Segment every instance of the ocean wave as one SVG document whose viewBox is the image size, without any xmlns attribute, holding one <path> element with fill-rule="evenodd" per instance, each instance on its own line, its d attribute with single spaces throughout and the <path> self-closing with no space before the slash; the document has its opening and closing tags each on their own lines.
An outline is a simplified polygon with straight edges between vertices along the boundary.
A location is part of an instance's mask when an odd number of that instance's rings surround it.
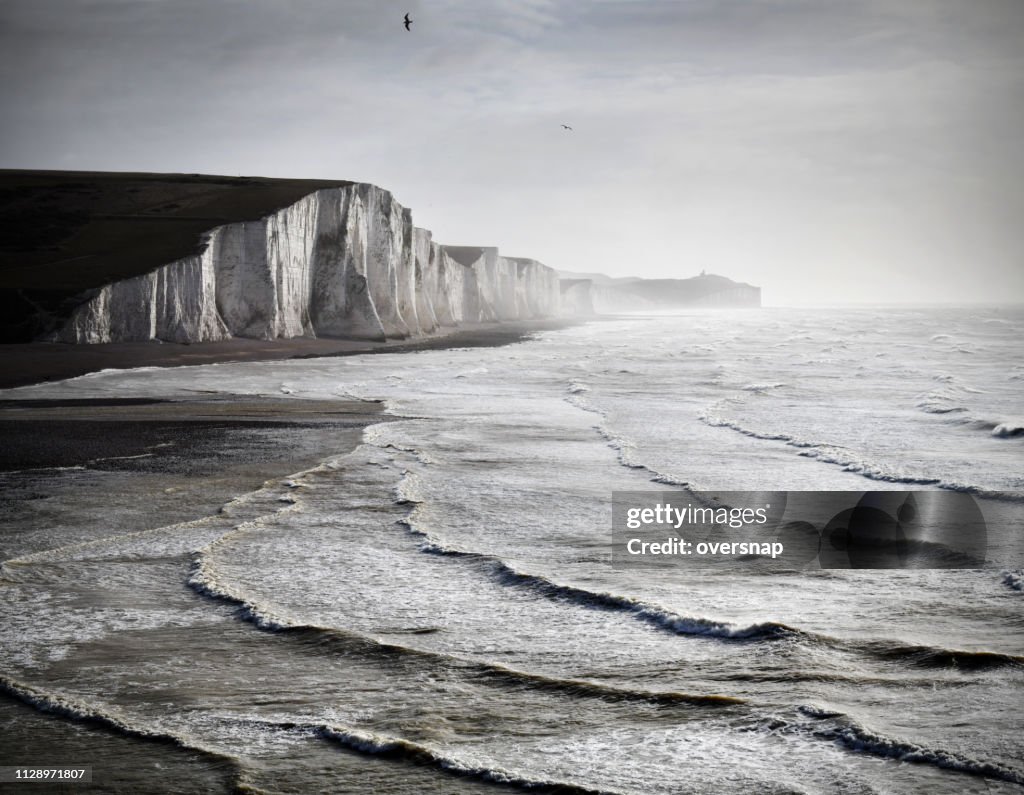
<svg viewBox="0 0 1024 795">
<path fill-rule="evenodd" d="M 1024 435 L 1024 420 L 1014 420 L 998 423 L 991 431 L 991 436 L 998 438 L 1015 438 Z"/>
<path fill-rule="evenodd" d="M 798 709 L 802 714 L 828 725 L 811 727 L 811 733 L 816 737 L 832 741 L 850 750 L 910 763 L 927 764 L 940 768 L 1015 784 L 1024 785 L 1024 773 L 997 763 L 980 760 L 943 750 L 927 748 L 908 741 L 888 737 L 863 726 L 841 713 L 804 705 Z"/>
<path fill-rule="evenodd" d="M 508 584 L 527 588 L 543 596 L 572 602 L 588 608 L 596 607 L 629 614 L 660 629 L 681 635 L 710 637 L 728 641 L 764 641 L 788 639 L 807 644 L 828 647 L 866 657 L 888 661 L 899 661 L 911 665 L 930 668 L 946 668 L 972 671 L 1024 666 L 1024 657 L 996 652 L 962 650 L 903 643 L 891 640 L 846 640 L 797 628 L 778 621 L 766 621 L 743 626 L 702 617 L 684 616 L 662 607 L 626 596 L 592 591 L 574 586 L 555 583 L 541 576 L 519 572 L 498 558 L 455 551 L 456 556 L 471 557 L 492 568 L 495 577 Z M 453 554 L 447 550 L 439 549 L 435 540 L 431 551 Z"/>
<path fill-rule="evenodd" d="M 943 415 L 945 414 L 964 413 L 968 411 L 967 406 L 958 405 L 958 395 L 953 394 L 948 390 L 937 390 L 923 395 L 916 404 L 917 408 L 926 413 Z"/>
<path fill-rule="evenodd" d="M 0 471 L 0 476 L 4 476 L 53 471 L 53 472 L 68 471 L 85 471 L 88 467 L 81 465 L 73 465 L 69 466 L 52 466 L 30 467 L 24 469 L 4 470 Z"/>
<path fill-rule="evenodd" d="M 542 576 L 518 571 L 505 561 L 495 556 L 453 549 L 429 534 L 417 528 L 411 517 L 400 523 L 424 540 L 420 548 L 425 552 L 445 556 L 470 559 L 488 570 L 492 577 L 507 585 L 525 588 L 543 597 L 556 599 L 589 608 L 597 608 L 626 613 L 640 620 L 678 635 L 700 635 L 730 640 L 776 639 L 803 633 L 782 623 L 769 621 L 750 625 L 738 625 L 706 618 L 684 616 L 664 608 L 631 597 L 584 589 L 576 586 L 556 583 Z"/>
<path fill-rule="evenodd" d="M 1006 571 L 1002 572 L 1002 583 L 1013 590 L 1020 591 L 1024 591 L 1024 571 L 1018 570 L 1014 571 Z"/>
<path fill-rule="evenodd" d="M 299 732 L 337 743 L 351 750 L 388 759 L 406 761 L 419 766 L 432 767 L 443 773 L 514 787 L 532 792 L 573 795 L 616 795 L 612 791 L 595 789 L 571 783 L 534 778 L 497 767 L 477 765 L 408 740 L 345 727 L 314 723 L 244 719 L 236 722 L 267 729 Z M 100 725 L 124 735 L 148 741 L 172 745 L 197 753 L 230 770 L 237 791 L 255 792 L 259 791 L 245 782 L 245 771 L 239 759 L 168 732 L 156 730 L 137 724 L 109 707 L 94 707 L 68 694 L 41 690 L 31 685 L 0 675 L 0 691 L 40 711 L 58 715 L 75 721 Z"/>
<path fill-rule="evenodd" d="M 614 791 L 592 788 L 572 783 L 532 777 L 493 766 L 476 764 L 405 738 L 391 736 L 352 727 L 326 723 L 252 718 L 230 718 L 232 723 L 263 730 L 292 732 L 315 737 L 338 744 L 349 750 L 394 761 L 407 762 L 419 767 L 432 768 L 444 774 L 508 786 L 528 791 L 553 795 L 618 795 Z"/>
<path fill-rule="evenodd" d="M 724 427 L 752 438 L 769 441 L 778 441 L 800 450 L 799 455 L 842 467 L 844 471 L 850 472 L 875 481 L 922 486 L 934 486 L 944 490 L 960 492 L 990 499 L 1011 502 L 1024 502 L 1024 495 L 989 489 L 976 485 L 947 480 L 927 475 L 918 475 L 891 471 L 879 464 L 858 458 L 849 450 L 841 446 L 806 440 L 784 433 L 763 432 L 748 428 L 732 420 L 714 414 L 707 410 L 699 416 L 699 420 L 712 427 Z"/>
<path fill-rule="evenodd" d="M 1024 435 L 1024 420 L 1019 419 L 1013 420 L 991 420 L 982 418 L 956 417 L 958 424 L 965 425 L 973 430 L 982 431 L 995 438 L 1016 438 Z"/>
<path fill-rule="evenodd" d="M 417 476 L 407 473 L 398 488 L 399 502 L 412 507 L 408 516 L 399 522 L 411 533 L 422 539 L 421 550 L 426 553 L 470 561 L 502 584 L 526 589 L 542 597 L 566 602 L 586 608 L 596 608 L 623 613 L 663 631 L 686 636 L 703 636 L 724 641 L 759 641 L 790 640 L 888 662 L 902 662 L 910 666 L 975 671 L 1024 666 L 1024 657 L 996 652 L 963 650 L 910 644 L 896 640 L 847 640 L 805 630 L 777 621 L 767 621 L 746 625 L 740 625 L 704 617 L 685 616 L 658 605 L 628 596 L 590 590 L 573 585 L 557 583 L 543 576 L 520 571 L 498 556 L 454 548 L 416 524 L 418 507 L 422 502 L 422 494 L 417 486 L 405 487 L 406 482 L 419 484 Z"/>
<path fill-rule="evenodd" d="M 664 631 L 687 636 L 703 636 L 724 641 L 769 641 L 785 639 L 886 662 L 902 662 L 909 666 L 939 669 L 952 669 L 966 672 L 1024 665 L 1024 657 L 985 651 L 969 651 L 910 644 L 896 640 L 847 640 L 805 630 L 776 621 L 739 625 L 704 617 L 685 616 L 658 605 L 628 596 L 592 590 L 555 582 L 545 577 L 520 571 L 499 557 L 485 553 L 456 549 L 420 526 L 417 522 L 419 507 L 425 500 L 418 476 L 407 471 L 396 489 L 399 504 L 410 506 L 409 515 L 398 523 L 422 539 L 421 550 L 426 553 L 467 560 L 480 567 L 496 580 L 510 586 L 524 588 L 542 597 L 568 602 L 586 608 L 597 608 L 623 613 Z"/>
<path fill-rule="evenodd" d="M 916 405 L 918 409 L 926 413 L 943 416 L 951 423 L 986 432 L 996 438 L 1014 438 L 1024 435 L 1024 420 L 1014 419 L 989 420 L 972 415 L 968 403 L 968 396 L 974 394 L 984 394 L 982 390 L 956 383 L 955 377 L 948 375 L 934 378 L 948 385 L 931 391 L 920 396 Z"/>
<path fill-rule="evenodd" d="M 68 694 L 50 690 L 43 690 L 25 682 L 21 682 L 0 674 L 0 691 L 21 702 L 41 712 L 53 714 L 76 721 L 100 725 L 124 735 L 154 742 L 174 745 L 200 754 L 219 764 L 226 764 L 233 770 L 233 778 L 237 783 L 242 773 L 241 764 L 239 760 L 227 754 L 213 750 L 169 732 L 155 730 L 136 724 L 110 707 L 96 707 Z"/>
<path fill-rule="evenodd" d="M 570 783 L 532 778 L 496 767 L 474 764 L 405 739 L 379 735 L 354 729 L 322 725 L 318 730 L 322 737 L 335 741 L 349 749 L 390 759 L 400 759 L 420 766 L 431 767 L 449 774 L 523 789 L 528 791 L 561 795 L 614 795 L 613 791 L 592 788 Z"/>
<path fill-rule="evenodd" d="M 486 367 L 480 366 L 479 367 L 473 368 L 457 373 L 453 378 L 460 379 L 464 379 L 474 375 L 479 375 L 486 374 L 490 371 Z"/>
<path fill-rule="evenodd" d="M 511 668 L 503 665 L 386 642 L 354 630 L 313 625 L 283 615 L 266 605 L 259 604 L 241 590 L 232 587 L 218 578 L 211 562 L 201 554 L 196 556 L 188 585 L 200 595 L 235 606 L 238 617 L 264 630 L 288 635 L 320 647 L 332 648 L 346 654 L 356 651 L 366 655 L 411 656 L 431 664 L 437 664 L 469 671 L 479 679 L 557 693 L 571 697 L 590 698 L 613 702 L 641 702 L 664 706 L 674 705 L 725 706 L 743 703 L 741 699 L 719 695 L 690 694 L 674 691 L 658 691 L 617 687 L 584 680 L 560 678 Z"/>
<path fill-rule="evenodd" d="M 848 643 L 849 647 L 883 660 L 895 660 L 910 665 L 926 668 L 946 668 L 967 671 L 981 671 L 1007 667 L 1024 667 L 1024 656 L 997 652 L 956 650 L 923 645 L 908 645 L 895 644 L 890 641 L 856 641 Z"/>
<path fill-rule="evenodd" d="M 213 530 L 223 531 L 223 528 L 216 528 L 215 524 L 221 517 L 217 515 L 201 517 L 193 520 L 131 533 L 119 534 L 61 546 L 38 551 L 0 562 L 0 572 L 7 568 L 8 574 L 17 567 L 68 559 L 101 559 L 105 553 L 120 556 L 122 552 L 110 552 L 107 548 L 112 544 L 121 544 L 164 536 L 169 532 L 174 533 L 203 528 L 209 526 Z"/>
<path fill-rule="evenodd" d="M 598 433 L 617 454 L 619 463 L 626 468 L 635 469 L 648 469 L 645 465 L 636 460 L 634 455 L 635 444 L 629 439 L 612 431 L 604 421 L 593 426 Z M 603 419 L 607 419 L 607 415 L 601 410 L 592 405 L 587 399 L 581 396 L 590 389 L 583 382 L 573 381 L 567 388 L 569 394 L 566 398 L 567 402 L 584 411 L 598 415 Z"/>
<path fill-rule="evenodd" d="M 920 410 L 926 413 L 941 415 L 966 413 L 970 410 L 967 407 L 955 405 L 944 405 L 939 403 L 926 400 L 918 403 L 917 406 Z"/>
<path fill-rule="evenodd" d="M 0 562 L 0 570 L 46 562 L 52 562 L 69 558 L 80 559 L 100 559 L 109 545 L 170 536 L 176 538 L 184 536 L 185 531 L 206 530 L 218 533 L 213 543 L 224 537 L 224 525 L 229 526 L 228 535 L 240 528 L 256 526 L 283 512 L 301 511 L 301 499 L 296 493 L 302 486 L 304 477 L 333 469 L 333 464 L 330 460 L 280 479 L 267 480 L 256 490 L 236 496 L 222 505 L 216 513 L 191 520 L 129 533 L 122 533 L 41 550 Z M 122 555 L 108 550 L 107 554 Z"/>
<path fill-rule="evenodd" d="M 699 617 L 684 616 L 669 610 L 631 597 L 584 589 L 574 586 L 555 583 L 541 576 L 517 571 L 506 563 L 496 558 L 490 558 L 487 563 L 493 567 L 496 577 L 509 584 L 527 588 L 546 597 L 564 600 L 586 607 L 597 607 L 627 613 L 640 620 L 678 635 L 702 635 L 728 640 L 774 639 L 801 634 L 799 630 L 779 622 L 769 621 L 748 625 L 740 625 Z"/>
<path fill-rule="evenodd" d="M 657 471 L 636 458 L 636 444 L 627 437 L 612 430 L 607 421 L 607 414 L 590 403 L 582 394 L 590 390 L 585 384 L 573 381 L 568 387 L 566 401 L 584 411 L 598 415 L 603 421 L 593 426 L 594 430 L 604 439 L 609 447 L 617 452 L 617 462 L 625 468 L 650 472 L 652 482 L 683 487 L 690 486 L 689 481 Z"/>
<path fill-rule="evenodd" d="M 239 617 L 254 624 L 259 628 L 272 631 L 285 631 L 295 627 L 296 623 L 275 613 L 268 608 L 256 605 L 246 594 L 221 581 L 217 576 L 209 557 L 216 547 L 236 534 L 230 533 L 223 536 L 194 554 L 192 570 L 186 582 L 188 586 L 200 595 L 235 606 Z"/>
<path fill-rule="evenodd" d="M 818 670 L 801 670 L 787 669 L 774 672 L 745 670 L 741 672 L 725 675 L 715 675 L 712 679 L 717 682 L 739 682 L 748 687 L 752 683 L 767 683 L 791 685 L 795 683 L 816 683 L 850 685 L 860 688 L 867 687 L 889 688 L 906 692 L 907 688 L 920 688 L 931 690 L 939 686 L 935 678 L 928 674 L 915 679 L 902 672 L 890 675 L 868 675 L 861 672 L 845 674 Z M 942 689 L 958 689 L 972 686 L 974 680 L 966 679 L 944 679 L 941 683 Z"/>
<path fill-rule="evenodd" d="M 363 434 L 363 442 L 383 450 L 390 449 L 411 455 L 422 464 L 428 464 L 435 463 L 433 459 L 420 449 L 398 443 L 387 435 L 393 430 L 389 427 L 392 423 L 380 423 L 364 427 Z M 409 417 L 403 417 L 407 419 L 414 419 Z"/>
</svg>

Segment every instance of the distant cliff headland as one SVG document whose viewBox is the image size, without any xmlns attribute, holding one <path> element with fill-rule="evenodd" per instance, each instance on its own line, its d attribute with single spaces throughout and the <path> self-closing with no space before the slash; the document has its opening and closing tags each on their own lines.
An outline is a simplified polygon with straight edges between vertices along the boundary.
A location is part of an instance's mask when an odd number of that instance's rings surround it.
<svg viewBox="0 0 1024 795">
<path fill-rule="evenodd" d="M 118 343 L 152 341 L 192 343 L 242 339 L 331 338 L 381 341 L 414 338 L 459 325 L 693 305 L 759 306 L 759 289 L 709 275 L 686 280 L 611 279 L 593 275 L 560 277 L 556 271 L 532 259 L 501 256 L 495 247 L 443 245 L 433 240 L 431 231 L 414 226 L 411 211 L 397 202 L 390 192 L 370 184 L 324 180 L 294 180 L 196 175 L 83 172 L 2 171 L 0 179 L 0 342 Z"/>
<path fill-rule="evenodd" d="M 674 309 L 692 307 L 761 307 L 761 288 L 733 281 L 723 276 L 704 273 L 688 279 L 671 279 L 613 278 L 600 274 L 581 274 L 560 272 L 562 314 L 587 315 Z"/>
</svg>

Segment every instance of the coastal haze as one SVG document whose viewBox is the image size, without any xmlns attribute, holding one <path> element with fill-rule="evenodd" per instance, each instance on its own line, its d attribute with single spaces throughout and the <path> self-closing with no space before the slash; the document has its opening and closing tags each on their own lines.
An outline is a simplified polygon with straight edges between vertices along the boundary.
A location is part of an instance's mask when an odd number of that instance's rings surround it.
<svg viewBox="0 0 1024 795">
<path fill-rule="evenodd" d="M 362 3 L 252 0 L 215 2 L 12 0 L 0 7 L 1 167 L 200 173 L 366 181 L 389 188 L 438 239 L 453 243 L 483 243 L 569 271 L 601 272 L 613 277 L 682 278 L 706 271 L 764 287 L 764 303 L 1016 302 L 1024 298 L 1022 162 L 1016 143 L 1024 131 L 1024 63 L 1017 44 L 1024 33 L 1024 7 L 1012 0 L 973 3 L 627 2 Z M 415 22 L 407 32 L 400 21 L 407 11 Z"/>
</svg>

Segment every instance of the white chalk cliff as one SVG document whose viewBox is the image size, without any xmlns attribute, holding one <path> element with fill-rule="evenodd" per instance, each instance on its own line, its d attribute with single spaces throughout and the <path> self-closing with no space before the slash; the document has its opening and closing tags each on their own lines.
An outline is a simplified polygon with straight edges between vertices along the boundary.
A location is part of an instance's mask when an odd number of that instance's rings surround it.
<svg viewBox="0 0 1024 795">
<path fill-rule="evenodd" d="M 48 338 L 55 342 L 88 343 L 141 341 L 200 342 L 233 338 L 340 337 L 376 340 L 412 337 L 468 322 L 531 319 L 557 315 L 561 301 L 557 272 L 533 260 L 501 257 L 495 248 L 439 245 L 428 230 L 413 227 L 411 212 L 396 202 L 391 193 L 367 183 L 319 190 L 262 219 L 217 227 L 208 233 L 203 251 L 165 265 L 143 275 L 108 284 L 75 310 L 68 322 Z"/>
</svg>

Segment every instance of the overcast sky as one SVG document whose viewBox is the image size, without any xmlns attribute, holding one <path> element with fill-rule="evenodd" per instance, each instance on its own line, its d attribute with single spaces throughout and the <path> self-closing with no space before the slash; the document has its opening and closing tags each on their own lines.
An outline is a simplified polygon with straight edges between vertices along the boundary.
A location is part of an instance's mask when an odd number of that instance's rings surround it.
<svg viewBox="0 0 1024 795">
<path fill-rule="evenodd" d="M 1024 300 L 1024 0 L 364 0 L 0 0 L 0 167 L 184 172 L 353 179 L 389 188 L 441 242 L 496 245 L 507 255 L 533 257 L 560 269 L 653 277 L 688 276 L 705 269 L 764 286 L 765 303 L 984 301 Z M 415 20 L 410 33 L 401 24 L 407 10 Z"/>
</svg>

